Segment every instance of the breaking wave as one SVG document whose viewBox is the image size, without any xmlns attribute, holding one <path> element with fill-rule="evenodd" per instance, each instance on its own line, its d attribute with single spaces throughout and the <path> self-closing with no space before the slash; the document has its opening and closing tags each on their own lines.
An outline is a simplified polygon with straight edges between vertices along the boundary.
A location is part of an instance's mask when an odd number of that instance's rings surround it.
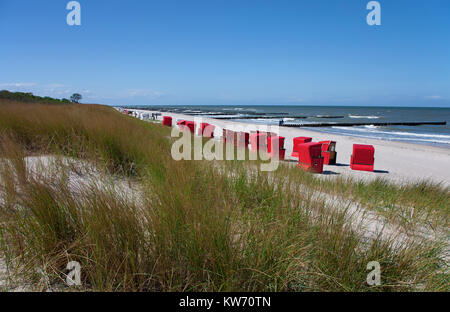
<svg viewBox="0 0 450 312">
<path fill-rule="evenodd" d="M 381 117 L 379 116 L 375 116 L 369 115 L 369 116 L 353 115 L 349 115 L 350 118 L 361 119 L 378 119 Z"/>
<path fill-rule="evenodd" d="M 381 130 L 380 127 L 374 126 L 352 127 L 340 127 L 336 126 L 331 128 L 333 133 L 355 136 L 360 137 L 380 139 L 389 140 L 408 141 L 433 143 L 444 144 L 450 144 L 450 135 L 442 134 L 435 134 L 412 132 L 393 131 Z"/>
</svg>

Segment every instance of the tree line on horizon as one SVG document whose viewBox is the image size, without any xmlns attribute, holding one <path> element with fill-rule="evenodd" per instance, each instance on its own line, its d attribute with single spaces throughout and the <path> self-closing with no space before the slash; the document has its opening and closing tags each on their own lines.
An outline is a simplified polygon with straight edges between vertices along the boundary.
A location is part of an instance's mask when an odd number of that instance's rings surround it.
<svg viewBox="0 0 450 312">
<path fill-rule="evenodd" d="M 46 97 L 37 96 L 30 92 L 13 92 L 6 90 L 0 90 L 0 99 L 24 102 L 27 103 L 37 103 L 60 104 L 65 104 L 78 103 L 82 98 L 81 94 L 75 93 L 68 100 L 67 98 L 59 99 L 46 96 Z"/>
</svg>

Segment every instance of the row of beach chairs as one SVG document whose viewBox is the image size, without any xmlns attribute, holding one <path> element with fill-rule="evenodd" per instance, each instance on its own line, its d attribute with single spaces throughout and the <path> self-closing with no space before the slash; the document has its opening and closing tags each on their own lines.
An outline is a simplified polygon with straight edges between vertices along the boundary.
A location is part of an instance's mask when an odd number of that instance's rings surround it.
<svg viewBox="0 0 450 312">
<path fill-rule="evenodd" d="M 298 159 L 298 166 L 314 173 L 323 173 L 323 165 L 336 165 L 337 155 L 335 141 L 326 141 L 312 142 L 312 137 L 297 137 L 293 139 L 293 151 L 291 156 Z M 255 152 L 261 150 L 267 152 L 270 156 L 281 160 L 285 160 L 285 147 L 284 149 L 285 138 L 271 132 L 264 132 L 260 131 L 250 132 L 237 132 L 223 128 L 222 139 L 225 143 L 233 144 L 239 147 L 248 147 L 250 144 L 250 149 Z M 372 145 L 368 145 L 354 144 L 349 166 L 353 170 L 374 171 L 374 156 L 375 150 Z M 212 138 L 214 137 L 215 126 L 206 123 L 200 123 L 198 128 L 197 135 Z M 176 125 L 182 130 L 189 131 L 194 134 L 196 126 L 193 121 L 179 120 Z M 172 117 L 164 115 L 162 124 L 166 126 L 172 126 Z"/>
<path fill-rule="evenodd" d="M 130 110 L 124 109 L 120 111 L 124 114 L 129 115 L 145 121 L 150 120 L 157 120 L 158 118 L 161 114 L 159 113 L 153 113 L 141 112 Z"/>
</svg>

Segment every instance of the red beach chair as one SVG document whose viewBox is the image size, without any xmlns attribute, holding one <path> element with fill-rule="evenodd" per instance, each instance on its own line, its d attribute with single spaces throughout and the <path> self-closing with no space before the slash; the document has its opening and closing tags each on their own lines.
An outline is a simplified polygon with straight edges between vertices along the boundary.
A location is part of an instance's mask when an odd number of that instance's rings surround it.
<svg viewBox="0 0 450 312">
<path fill-rule="evenodd" d="M 198 134 L 199 136 L 203 136 L 209 138 L 213 138 L 214 136 L 214 132 L 215 128 L 214 126 L 207 123 L 200 123 L 198 130 Z"/>
<path fill-rule="evenodd" d="M 172 117 L 168 116 L 163 116 L 163 120 L 162 125 L 171 127 L 172 125 Z"/>
<path fill-rule="evenodd" d="M 233 131 L 233 140 L 232 138 L 234 146 L 239 146 L 240 132 Z"/>
<path fill-rule="evenodd" d="M 177 126 L 178 126 L 180 130 L 185 130 L 186 126 L 186 120 L 180 120 L 177 122 Z"/>
<path fill-rule="evenodd" d="M 336 163 L 337 156 L 336 147 L 336 142 L 334 141 L 319 141 L 321 142 L 317 142 L 322 144 L 322 155 L 324 159 L 324 164 L 327 165 L 335 165 Z"/>
<path fill-rule="evenodd" d="M 195 133 L 195 122 L 191 121 L 186 121 L 185 126 L 186 124 L 186 126 L 190 131 L 191 133 Z"/>
<path fill-rule="evenodd" d="M 267 138 L 267 149 L 269 154 L 271 158 L 274 157 L 279 159 L 280 160 L 284 160 L 285 158 L 285 152 L 284 145 L 285 137 L 277 136 L 271 136 Z"/>
<path fill-rule="evenodd" d="M 225 144 L 226 141 L 227 135 L 227 129 L 223 128 L 222 131 L 222 140 Z"/>
<path fill-rule="evenodd" d="M 209 124 L 207 123 L 200 123 L 198 128 L 197 131 L 197 135 L 202 136 L 203 136 L 203 133 L 205 129 Z"/>
<path fill-rule="evenodd" d="M 298 150 L 298 146 L 301 144 L 307 143 L 312 141 L 312 138 L 310 137 L 295 137 L 293 140 L 293 151 L 291 155 L 293 157 L 299 157 Z"/>
<path fill-rule="evenodd" d="M 235 132 L 231 130 L 227 130 L 226 133 L 226 142 L 230 144 L 235 144 L 236 140 L 235 139 Z"/>
<path fill-rule="evenodd" d="M 306 170 L 310 171 L 314 173 L 323 173 L 323 157 L 321 156 L 322 148 L 322 144 L 314 142 L 309 142 L 307 143 L 299 144 L 298 147 L 299 161 L 298 166 Z"/>
<path fill-rule="evenodd" d="M 259 132 L 255 133 L 251 133 L 250 136 L 251 151 L 256 151 L 260 149 L 262 150 L 266 149 L 267 145 L 267 133 Z"/>
<path fill-rule="evenodd" d="M 354 144 L 353 147 L 353 152 L 351 156 L 350 167 L 353 170 L 369 171 L 373 172 L 374 168 L 374 154 L 375 150 L 372 145 L 368 145 Z"/>
<path fill-rule="evenodd" d="M 237 132 L 237 138 L 236 136 L 237 141 L 236 142 L 236 146 L 241 147 L 247 147 L 249 144 L 250 138 L 250 134 L 246 132 Z"/>
<path fill-rule="evenodd" d="M 233 143 L 234 141 L 234 131 L 226 129 L 223 129 L 222 134 L 222 141 L 225 143 Z"/>
</svg>

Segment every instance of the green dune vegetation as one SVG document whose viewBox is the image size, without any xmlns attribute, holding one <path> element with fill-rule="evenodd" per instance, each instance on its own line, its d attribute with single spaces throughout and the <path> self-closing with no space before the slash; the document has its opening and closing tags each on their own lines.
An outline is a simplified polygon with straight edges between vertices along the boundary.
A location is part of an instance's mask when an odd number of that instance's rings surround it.
<svg viewBox="0 0 450 312">
<path fill-rule="evenodd" d="M 17 101 L 23 103 L 36 103 L 59 104 L 68 104 L 72 102 L 68 99 L 57 99 L 49 97 L 42 97 L 31 94 L 33 93 L 15 92 L 11 92 L 7 90 L 1 90 L 0 93 L 0 100 L 7 101 L 7 100 L 12 101 Z"/>
<path fill-rule="evenodd" d="M 73 104 L 54 105 L 54 101 L 39 100 L 31 103 L 23 100 L 0 98 L 0 258 L 4 265 L 7 277 L 2 287 L 7 290 L 20 284 L 30 290 L 131 291 L 449 291 L 448 262 L 448 227 L 450 200 L 448 188 L 424 181 L 413 184 L 395 185 L 382 180 L 362 182 L 346 178 L 320 179 L 289 164 L 281 164 L 275 172 L 260 172 L 256 161 L 176 161 L 172 159 L 170 129 L 159 124 L 137 120 L 106 106 Z M 81 264 L 81 286 L 69 287 L 65 285 L 68 264 L 72 260 Z M 378 260 L 381 268 L 381 285 L 369 285 L 367 263 Z"/>
</svg>

